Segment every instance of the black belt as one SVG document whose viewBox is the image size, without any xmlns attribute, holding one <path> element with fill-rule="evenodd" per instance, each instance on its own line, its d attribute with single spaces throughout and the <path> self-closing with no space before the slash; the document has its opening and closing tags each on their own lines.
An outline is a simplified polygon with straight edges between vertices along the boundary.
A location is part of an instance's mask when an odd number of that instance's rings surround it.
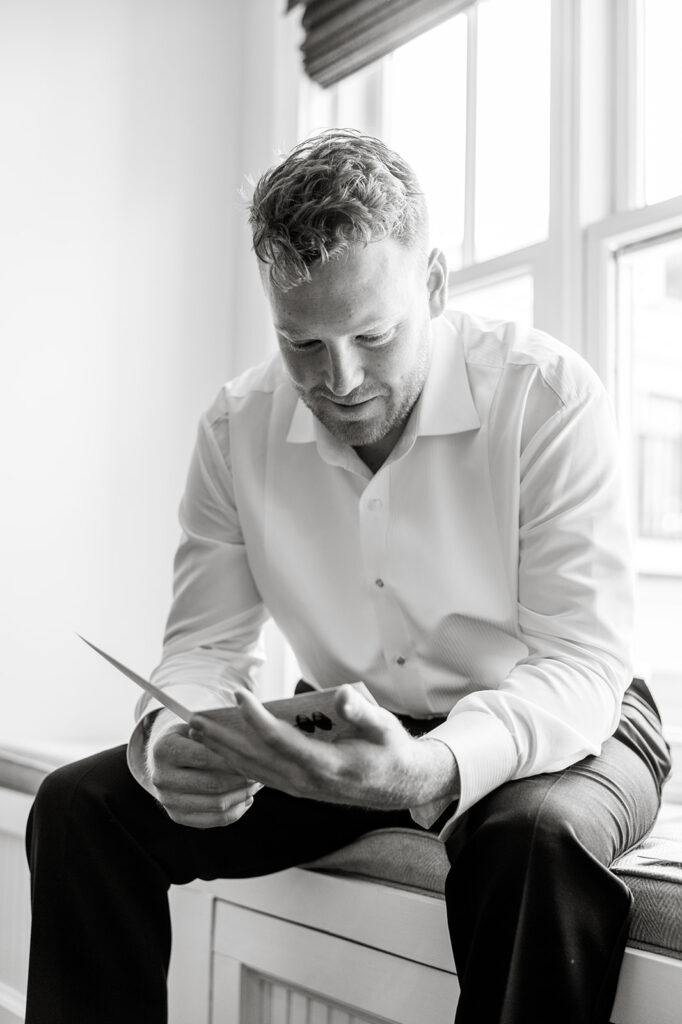
<svg viewBox="0 0 682 1024">
<path fill-rule="evenodd" d="M 425 719 L 417 719 L 406 715 L 396 714 L 396 716 L 410 735 L 414 737 L 419 737 L 429 732 L 446 721 L 446 717 L 442 716 L 438 716 Z"/>
<path fill-rule="evenodd" d="M 410 735 L 421 736 L 440 725 L 447 720 L 446 716 L 438 716 L 420 719 L 408 715 L 396 714 L 396 715 Z M 653 698 L 648 688 L 642 679 L 634 678 L 627 690 L 624 699 L 624 704 L 637 703 L 637 698 L 648 706 L 660 720 L 660 714 Z M 317 689 L 301 678 L 297 683 L 295 689 L 296 695 Z"/>
<path fill-rule="evenodd" d="M 408 715 L 396 714 L 396 716 L 411 736 L 421 736 L 430 731 L 447 720 L 445 716 L 439 716 L 422 719 L 415 718 Z M 300 694 L 313 691 L 317 689 L 301 678 L 297 683 L 295 689 L 295 694 Z"/>
</svg>

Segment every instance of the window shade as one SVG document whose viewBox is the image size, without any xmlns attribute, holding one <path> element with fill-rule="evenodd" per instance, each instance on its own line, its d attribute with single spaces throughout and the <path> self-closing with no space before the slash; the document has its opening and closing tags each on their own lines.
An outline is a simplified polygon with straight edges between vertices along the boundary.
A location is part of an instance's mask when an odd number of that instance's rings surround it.
<svg viewBox="0 0 682 1024">
<path fill-rule="evenodd" d="M 302 22 L 305 36 L 301 47 L 305 71 L 313 80 L 325 87 L 338 81 L 381 57 L 417 36 L 472 5 L 476 0 L 288 0 L 288 11 L 303 2 L 305 9 Z"/>
</svg>

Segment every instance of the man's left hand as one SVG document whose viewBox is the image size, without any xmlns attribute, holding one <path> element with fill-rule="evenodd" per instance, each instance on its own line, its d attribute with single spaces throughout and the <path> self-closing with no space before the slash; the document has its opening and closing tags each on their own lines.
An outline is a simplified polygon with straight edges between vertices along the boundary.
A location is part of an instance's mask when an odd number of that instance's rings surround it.
<svg viewBox="0 0 682 1024">
<path fill-rule="evenodd" d="M 240 691 L 239 698 L 242 713 L 239 728 L 226 728 L 199 714 L 193 718 L 190 734 L 227 760 L 235 770 L 246 777 L 299 797 L 385 809 L 416 807 L 441 797 L 458 795 L 458 773 L 456 761 L 448 746 L 438 740 L 416 739 L 410 736 L 396 717 L 386 710 L 368 701 L 350 686 L 342 686 L 336 697 L 336 713 L 354 726 L 355 734 L 330 743 L 306 737 L 290 724 L 275 718 L 250 691 Z"/>
</svg>

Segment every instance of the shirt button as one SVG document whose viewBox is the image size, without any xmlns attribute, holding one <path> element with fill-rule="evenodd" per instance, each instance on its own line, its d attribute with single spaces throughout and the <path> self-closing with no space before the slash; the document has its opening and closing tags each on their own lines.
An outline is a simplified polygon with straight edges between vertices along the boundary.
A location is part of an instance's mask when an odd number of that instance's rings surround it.
<svg viewBox="0 0 682 1024">
<path fill-rule="evenodd" d="M 384 588 L 384 582 L 381 578 L 377 578 L 375 581 L 376 586 L 380 588 Z"/>
<path fill-rule="evenodd" d="M 383 503 L 381 499 L 377 498 L 372 498 L 368 504 L 368 508 L 372 511 L 376 511 L 381 509 Z"/>
<path fill-rule="evenodd" d="M 405 664 L 406 660 L 403 656 L 398 656 L 396 659 L 396 664 L 400 666 L 402 666 Z"/>
</svg>

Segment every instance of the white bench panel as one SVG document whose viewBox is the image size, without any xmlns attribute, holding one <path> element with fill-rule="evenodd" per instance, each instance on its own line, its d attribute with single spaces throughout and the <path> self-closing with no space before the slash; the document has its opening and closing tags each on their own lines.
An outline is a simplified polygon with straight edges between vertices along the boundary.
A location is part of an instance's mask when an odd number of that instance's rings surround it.
<svg viewBox="0 0 682 1024">
<path fill-rule="evenodd" d="M 448 932 L 444 900 L 362 879 L 295 869 L 251 879 L 200 881 L 190 884 L 194 888 L 211 893 L 220 899 L 325 932 L 329 932 L 407 959 L 418 961 L 439 970 L 455 972 Z"/>
<path fill-rule="evenodd" d="M 230 988 L 232 1003 L 230 1010 L 234 1014 L 234 961 L 253 971 L 279 980 L 287 985 L 357 1012 L 361 1019 L 364 1013 L 400 1024 L 451 1024 L 458 993 L 456 975 L 396 957 L 367 946 L 220 901 L 216 909 L 214 940 L 214 1014 L 212 1024 L 262 1024 L 236 1016 L 225 1016 L 218 1000 L 222 988 Z M 223 986 L 219 977 L 224 966 L 228 972 L 231 984 Z M 223 958 L 231 962 L 224 965 Z"/>
<path fill-rule="evenodd" d="M 641 950 L 627 949 L 625 955 L 611 1017 L 613 1024 L 678 1024 L 682 1018 L 682 961 Z"/>
</svg>

